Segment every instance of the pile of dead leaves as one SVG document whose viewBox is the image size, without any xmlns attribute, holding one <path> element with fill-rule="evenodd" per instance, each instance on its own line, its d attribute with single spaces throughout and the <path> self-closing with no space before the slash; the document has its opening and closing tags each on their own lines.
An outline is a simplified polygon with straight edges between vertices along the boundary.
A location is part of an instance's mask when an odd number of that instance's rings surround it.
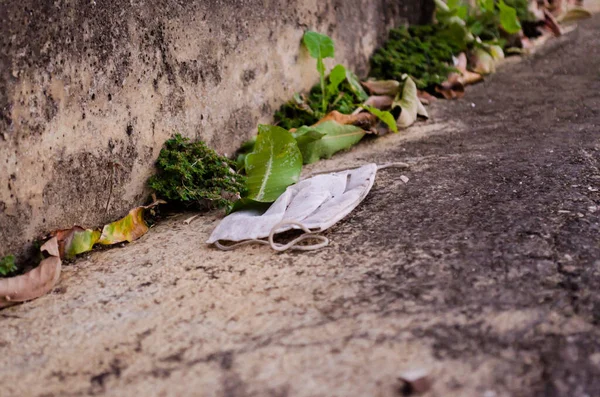
<svg viewBox="0 0 600 397">
<path fill-rule="evenodd" d="M 447 99 L 455 99 L 464 96 L 465 86 L 483 80 L 484 76 L 495 72 L 497 63 L 504 59 L 505 54 L 523 54 L 532 53 L 550 38 L 559 36 L 568 32 L 576 27 L 570 23 L 577 20 L 590 17 L 590 12 L 584 9 L 578 1 L 555 0 L 550 2 L 546 0 L 542 1 L 533 0 L 528 2 L 528 20 L 522 22 L 516 21 L 514 31 L 508 32 L 500 27 L 501 38 L 496 41 L 484 41 L 473 35 L 469 48 L 457 55 L 454 59 L 455 72 L 451 73 L 443 83 L 435 86 L 435 92 Z M 440 6 L 445 7 L 443 11 L 452 13 L 453 9 L 438 1 L 438 13 Z M 463 25 L 467 23 L 453 15 L 451 22 Z M 451 2 L 457 11 L 460 6 L 458 2 Z"/>
<path fill-rule="evenodd" d="M 132 242 L 145 234 L 149 229 L 144 217 L 144 212 L 166 202 L 157 199 L 149 205 L 134 208 L 123 218 L 106 225 L 101 229 L 87 229 L 77 226 L 71 228 L 52 232 L 46 242 L 41 246 L 40 251 L 43 258 L 38 266 L 20 275 L 6 278 L 0 278 L 0 309 L 18 303 L 37 298 L 49 292 L 59 280 L 61 271 L 62 261 L 73 259 L 76 255 L 86 252 L 91 251 L 96 244 L 105 245 L 111 245 L 127 241 Z"/>
</svg>

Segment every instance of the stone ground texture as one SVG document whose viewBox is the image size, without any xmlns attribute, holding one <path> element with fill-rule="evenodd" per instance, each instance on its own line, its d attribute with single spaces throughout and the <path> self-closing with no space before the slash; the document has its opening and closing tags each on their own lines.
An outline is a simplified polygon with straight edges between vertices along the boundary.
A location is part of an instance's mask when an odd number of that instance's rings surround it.
<svg viewBox="0 0 600 397">
<path fill-rule="evenodd" d="M 182 222 L 189 214 L 175 216 L 157 225 L 145 237 L 124 247 L 94 252 L 65 267 L 60 283 L 49 296 L 0 312 L 0 394 L 8 396 L 142 395 L 273 396 L 400 396 L 398 375 L 408 369 L 425 368 L 435 382 L 426 396 L 600 396 L 600 67 L 600 18 L 594 17 L 567 36 L 552 42 L 542 52 L 518 62 L 507 62 L 497 73 L 471 89 L 462 101 L 438 102 L 429 108 L 433 119 L 405 133 L 363 142 L 358 147 L 308 170 L 323 170 L 372 162 L 406 161 L 412 168 L 382 170 L 370 195 L 351 215 L 325 233 L 333 243 L 319 252 L 275 254 L 262 245 L 223 253 L 203 244 L 221 217 L 217 212 L 203 215 L 187 226 Z M 411 178 L 405 185 L 400 179 L 401 174 Z"/>
</svg>

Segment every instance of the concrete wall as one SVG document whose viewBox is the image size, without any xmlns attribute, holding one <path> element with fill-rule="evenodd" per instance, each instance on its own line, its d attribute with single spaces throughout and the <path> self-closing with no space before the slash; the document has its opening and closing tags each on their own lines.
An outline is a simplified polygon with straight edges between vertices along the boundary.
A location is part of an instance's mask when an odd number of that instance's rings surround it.
<svg viewBox="0 0 600 397">
<path fill-rule="evenodd" d="M 269 122 L 275 109 L 296 91 L 307 89 L 318 80 L 313 62 L 300 44 L 303 31 L 309 28 L 332 35 L 336 44 L 336 60 L 354 68 L 361 76 L 367 72 L 369 55 L 385 38 L 390 28 L 406 22 L 414 23 L 431 13 L 431 2 L 422 0 L 301 0 L 297 1 L 215 0 L 0 0 L 0 222 L 0 256 L 12 252 L 22 253 L 28 243 L 49 231 L 74 225 L 95 227 L 123 215 L 133 206 L 143 203 L 148 193 L 144 186 L 163 142 L 176 132 L 205 141 L 219 152 L 231 154 L 242 141 L 254 134 L 257 123 Z"/>
</svg>

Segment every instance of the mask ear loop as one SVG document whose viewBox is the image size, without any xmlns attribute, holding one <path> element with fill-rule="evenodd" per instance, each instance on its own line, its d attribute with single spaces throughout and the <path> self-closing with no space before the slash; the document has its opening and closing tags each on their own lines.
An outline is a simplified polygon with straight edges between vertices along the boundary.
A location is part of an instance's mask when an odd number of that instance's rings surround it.
<svg viewBox="0 0 600 397">
<path fill-rule="evenodd" d="M 270 244 L 266 241 L 258 239 L 249 239 L 251 240 L 247 240 L 233 244 L 229 245 L 223 245 L 220 241 L 216 241 L 215 240 L 214 245 L 221 250 L 226 251 L 230 251 L 238 248 L 245 245 L 254 244 L 262 244 L 266 245 Z"/>
<path fill-rule="evenodd" d="M 284 220 L 275 225 L 271 230 L 268 240 L 269 244 L 273 250 L 281 252 L 285 251 L 289 249 L 305 251 L 311 251 L 321 249 L 329 244 L 329 239 L 324 236 L 318 235 L 310 230 L 310 229 L 300 222 L 292 220 Z M 281 227 L 290 225 L 297 226 L 306 233 L 294 239 L 286 244 L 279 244 L 274 242 L 274 236 Z M 309 239 L 316 240 L 321 242 L 310 245 L 298 245 L 300 242 Z"/>
<path fill-rule="evenodd" d="M 267 241 L 258 239 L 252 239 L 240 242 L 230 245 L 224 245 L 217 241 L 214 243 L 216 247 L 222 250 L 227 251 L 235 249 L 245 245 L 256 243 L 257 244 L 269 245 L 274 251 L 283 252 L 289 250 L 311 251 L 320 249 L 326 247 L 329 243 L 329 239 L 324 236 L 318 235 L 301 223 L 293 220 L 284 220 L 275 225 L 271 230 Z M 281 227 L 290 225 L 297 226 L 306 233 L 285 244 L 279 244 L 274 241 L 274 236 Z M 300 245 L 298 244 L 305 240 L 315 240 L 320 242 L 309 245 Z"/>
</svg>

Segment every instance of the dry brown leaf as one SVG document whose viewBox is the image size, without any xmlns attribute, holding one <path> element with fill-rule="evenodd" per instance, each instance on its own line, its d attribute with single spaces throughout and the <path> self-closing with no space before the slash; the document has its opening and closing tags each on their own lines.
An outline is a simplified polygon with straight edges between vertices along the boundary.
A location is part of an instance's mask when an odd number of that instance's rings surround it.
<svg viewBox="0 0 600 397">
<path fill-rule="evenodd" d="M 160 204 L 166 204 L 166 201 L 162 200 L 155 200 L 154 202 L 146 206 L 137 207 L 131 210 L 128 215 L 121 219 L 106 225 L 103 227 L 101 235 L 99 238 L 98 243 L 104 245 L 110 245 L 126 241 L 131 242 L 143 236 L 149 229 L 144 219 L 144 210 L 152 208 Z"/>
<path fill-rule="evenodd" d="M 144 207 L 138 207 L 131 210 L 128 215 L 121 219 L 104 226 L 98 243 L 104 245 L 110 245 L 126 241 L 130 242 L 135 240 L 144 235 L 149 229 L 143 217 Z"/>
<path fill-rule="evenodd" d="M 456 99 L 464 97 L 464 85 L 456 78 L 450 79 L 440 85 L 435 87 L 436 92 L 440 93 L 445 99 Z"/>
<path fill-rule="evenodd" d="M 42 260 L 38 267 L 22 275 L 9 278 L 0 279 L 0 309 L 17 303 L 35 299 L 45 294 L 51 290 L 57 282 L 60 276 L 62 262 L 58 256 L 59 252 L 57 237 L 53 237 L 44 244 L 41 248 L 42 252 L 46 251 L 50 256 Z"/>
<path fill-rule="evenodd" d="M 415 122 L 417 118 L 420 102 L 417 96 L 417 89 L 413 79 L 407 76 L 402 92 L 402 96 L 398 95 L 393 103 L 392 108 L 399 107 L 401 111 L 397 119 L 397 126 L 400 128 L 407 128 Z"/>
<path fill-rule="evenodd" d="M 464 97 L 465 86 L 483 80 L 483 76 L 477 73 L 467 70 L 467 55 L 463 52 L 457 56 L 455 68 L 460 72 L 456 73 L 452 73 L 448 76 L 447 80 L 440 85 L 436 87 L 436 92 L 440 93 L 447 99 L 455 99 Z"/>
<path fill-rule="evenodd" d="M 524 37 L 520 37 L 519 42 L 519 46 L 523 51 L 523 53 L 528 53 L 533 49 L 534 45 L 532 40 L 528 37 L 522 36 Z"/>
<path fill-rule="evenodd" d="M 480 74 L 466 70 L 467 71 L 463 72 L 461 80 L 464 85 L 468 85 L 476 83 L 483 80 L 483 76 Z"/>
<path fill-rule="evenodd" d="M 528 9 L 531 14 L 533 15 L 536 21 L 541 21 L 545 19 L 544 13 L 541 5 L 538 4 L 538 1 L 530 1 L 528 5 Z"/>
<path fill-rule="evenodd" d="M 378 122 L 378 117 L 368 112 L 363 112 L 356 114 L 345 115 L 335 110 L 329 113 L 314 125 L 318 125 L 327 121 L 334 121 L 340 124 L 345 125 L 354 125 L 359 127 L 365 130 L 368 130 Z"/>
<path fill-rule="evenodd" d="M 47 241 L 40 247 L 40 250 L 43 254 L 44 251 L 48 253 L 51 256 L 60 257 L 60 252 L 57 239 L 53 238 L 52 238 Z"/>
<path fill-rule="evenodd" d="M 577 20 L 589 18 L 593 15 L 589 11 L 582 7 L 577 6 L 567 10 L 563 13 L 557 16 L 557 21 L 561 23 L 565 23 L 570 22 Z"/>
<path fill-rule="evenodd" d="M 565 0 L 553 0 L 550 2 L 548 2 L 545 8 L 550 12 L 555 15 L 559 15 L 563 13 L 566 9 L 567 3 Z"/>
<path fill-rule="evenodd" d="M 461 75 L 460 78 L 460 82 L 465 85 L 473 84 L 482 80 L 483 80 L 483 76 L 477 73 L 469 71 L 467 68 L 467 58 L 466 53 L 462 52 L 457 58 L 457 64 L 456 66 L 459 71 Z"/>
<path fill-rule="evenodd" d="M 428 113 L 423 104 L 419 99 L 417 102 L 417 116 L 420 117 L 427 119 L 429 118 Z"/>
<path fill-rule="evenodd" d="M 372 95 L 385 95 L 395 97 L 399 93 L 402 86 L 401 83 L 395 80 L 370 80 L 361 83 Z"/>
<path fill-rule="evenodd" d="M 419 90 L 417 90 L 417 95 L 420 101 L 423 105 L 429 105 L 429 104 L 437 99 L 436 97 L 432 95 L 425 91 Z"/>
<path fill-rule="evenodd" d="M 555 36 L 561 36 L 563 33 L 561 28 L 558 22 L 552 13 L 549 11 L 545 9 L 544 11 L 545 21 L 545 26 L 549 28 Z"/>
<path fill-rule="evenodd" d="M 458 69 L 461 73 L 467 70 L 468 60 L 465 52 L 461 52 L 456 58 L 455 65 L 456 69 Z"/>
<path fill-rule="evenodd" d="M 452 73 L 448 76 L 447 80 L 440 85 L 435 87 L 436 92 L 440 93 L 445 99 L 452 99 L 463 98 L 465 89 L 463 82 L 461 80 L 461 75 L 458 73 Z"/>
<path fill-rule="evenodd" d="M 393 103 L 394 99 L 393 97 L 385 95 L 377 95 L 375 96 L 371 96 L 365 101 L 364 106 L 370 106 L 382 110 L 386 110 L 390 109 Z"/>
<path fill-rule="evenodd" d="M 554 33 L 546 26 L 540 29 L 540 36 L 533 39 L 528 39 L 526 38 L 522 40 L 523 45 L 523 49 L 528 51 L 530 53 L 534 53 L 537 49 L 541 47 L 551 38 L 555 37 Z"/>
<path fill-rule="evenodd" d="M 495 72 L 495 62 L 492 56 L 489 52 L 482 48 L 475 48 L 471 53 L 471 61 L 473 72 L 483 75 L 490 74 Z"/>
<path fill-rule="evenodd" d="M 63 259 L 70 259 L 81 253 L 90 251 L 93 247 L 100 237 L 100 230 L 83 229 L 81 226 L 74 226 L 73 228 L 69 229 L 58 230 L 51 233 L 51 236 L 56 237 L 58 242 L 59 256 Z"/>
</svg>

